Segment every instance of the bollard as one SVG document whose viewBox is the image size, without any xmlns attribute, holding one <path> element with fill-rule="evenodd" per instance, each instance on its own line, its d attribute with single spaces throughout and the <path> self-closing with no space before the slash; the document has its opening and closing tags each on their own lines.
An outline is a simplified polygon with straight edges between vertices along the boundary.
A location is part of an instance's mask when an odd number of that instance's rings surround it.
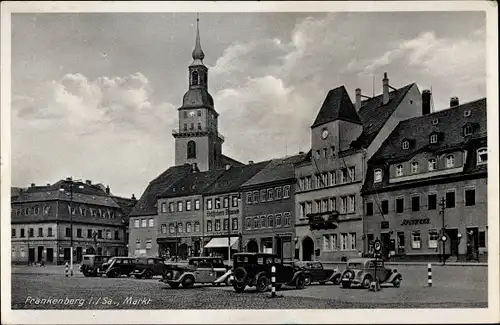
<svg viewBox="0 0 500 325">
<path fill-rule="evenodd" d="M 432 287 L 432 266 L 429 262 L 428 267 L 428 287 Z"/>
<path fill-rule="evenodd" d="M 276 297 L 276 284 L 275 286 L 276 279 L 275 275 L 276 271 L 276 267 L 273 265 L 271 268 L 272 277 L 271 278 L 272 288 L 272 292 L 271 296 L 272 298 Z"/>
<path fill-rule="evenodd" d="M 65 265 L 65 276 L 68 277 L 68 262 L 66 262 Z"/>
</svg>

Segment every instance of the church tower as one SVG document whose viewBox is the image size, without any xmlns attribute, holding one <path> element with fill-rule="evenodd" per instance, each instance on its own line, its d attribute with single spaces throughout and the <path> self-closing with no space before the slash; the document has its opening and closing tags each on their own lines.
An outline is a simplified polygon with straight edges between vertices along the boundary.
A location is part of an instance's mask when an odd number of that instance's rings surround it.
<svg viewBox="0 0 500 325">
<path fill-rule="evenodd" d="M 199 170 L 204 171 L 220 168 L 221 166 L 222 144 L 224 140 L 223 136 L 218 133 L 218 114 L 214 107 L 214 102 L 212 97 L 208 91 L 208 68 L 204 65 L 203 60 L 205 55 L 201 47 L 199 29 L 199 19 L 197 18 L 195 47 L 192 53 L 193 61 L 188 69 L 189 73 L 189 88 L 183 98 L 182 106 L 178 110 L 179 129 L 173 131 L 173 135 L 175 139 L 175 164 L 179 165 L 196 163 Z"/>
</svg>

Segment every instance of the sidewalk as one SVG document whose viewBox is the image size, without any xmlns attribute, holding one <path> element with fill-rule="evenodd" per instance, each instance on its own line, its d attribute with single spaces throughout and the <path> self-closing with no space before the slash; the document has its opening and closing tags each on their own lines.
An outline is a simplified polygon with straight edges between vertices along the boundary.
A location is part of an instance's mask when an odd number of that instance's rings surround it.
<svg viewBox="0 0 500 325">
<path fill-rule="evenodd" d="M 14 274 L 58 274 L 65 275 L 65 265 L 47 265 L 43 266 L 35 265 L 11 265 L 11 273 Z M 73 274 L 80 273 L 79 269 L 81 264 L 73 264 Z M 68 265 L 68 273 L 70 273 L 70 269 Z"/>
</svg>

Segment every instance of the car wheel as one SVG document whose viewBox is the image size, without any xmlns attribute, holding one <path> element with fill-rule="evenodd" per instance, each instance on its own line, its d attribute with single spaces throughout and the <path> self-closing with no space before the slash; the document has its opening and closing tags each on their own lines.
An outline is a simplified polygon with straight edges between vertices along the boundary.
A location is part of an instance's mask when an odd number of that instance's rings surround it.
<svg viewBox="0 0 500 325">
<path fill-rule="evenodd" d="M 238 267 L 234 270 L 233 275 L 234 281 L 238 283 L 244 283 L 246 279 L 247 273 L 244 267 Z"/>
<path fill-rule="evenodd" d="M 84 271 L 83 274 L 85 277 L 89 277 L 90 275 L 88 272 Z"/>
<path fill-rule="evenodd" d="M 303 289 L 305 287 L 306 277 L 302 276 L 298 276 L 296 280 L 296 289 Z"/>
<path fill-rule="evenodd" d="M 265 292 L 268 290 L 269 282 L 268 278 L 265 276 L 260 276 L 257 281 L 256 286 L 257 291 L 260 292 Z"/>
<path fill-rule="evenodd" d="M 308 275 L 304 277 L 304 285 L 308 286 L 311 285 L 312 280 L 310 275 Z"/>
<path fill-rule="evenodd" d="M 351 283 L 346 281 L 342 282 L 342 287 L 345 288 L 349 288 L 351 287 Z"/>
<path fill-rule="evenodd" d="M 169 286 L 173 289 L 177 289 L 179 287 L 179 283 L 169 283 Z"/>
<path fill-rule="evenodd" d="M 399 288 L 401 283 L 401 279 L 399 277 L 395 279 L 394 278 L 393 283 L 394 287 Z"/>
<path fill-rule="evenodd" d="M 183 288 L 192 288 L 194 285 L 195 280 L 194 277 L 191 276 L 187 276 L 183 279 L 182 284 Z"/>
<path fill-rule="evenodd" d="M 336 276 L 335 276 L 332 281 L 334 285 L 336 285 L 340 284 L 340 279 L 341 279 L 340 275 Z"/>
<path fill-rule="evenodd" d="M 365 289 L 369 289 L 370 287 L 370 285 L 372 281 L 372 277 L 370 275 L 366 275 L 368 276 L 365 276 L 363 280 L 362 285 Z"/>
<path fill-rule="evenodd" d="M 151 279 L 153 276 L 152 272 L 149 270 L 147 270 L 145 274 L 145 278 L 147 279 Z"/>
<path fill-rule="evenodd" d="M 106 274 L 107 277 L 110 278 L 115 278 L 117 276 L 117 272 L 113 270 L 109 271 Z"/>
<path fill-rule="evenodd" d="M 235 292 L 239 293 L 243 293 L 245 289 L 246 285 L 244 284 L 237 283 L 233 283 L 233 287 L 235 291 Z"/>
</svg>

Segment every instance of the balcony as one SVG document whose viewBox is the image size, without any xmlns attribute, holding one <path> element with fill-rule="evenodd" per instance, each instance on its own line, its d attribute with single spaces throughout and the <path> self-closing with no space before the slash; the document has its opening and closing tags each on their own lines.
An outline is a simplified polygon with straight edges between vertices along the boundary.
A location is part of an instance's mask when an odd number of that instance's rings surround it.
<svg viewBox="0 0 500 325">
<path fill-rule="evenodd" d="M 212 130 L 208 129 L 209 128 L 197 129 L 198 128 L 190 129 L 189 128 L 185 130 L 173 129 L 171 134 L 175 137 L 182 137 L 197 136 L 210 134 L 214 134 L 216 133 L 219 138 L 223 141 L 225 140 L 225 137 L 221 134 Z"/>
</svg>

